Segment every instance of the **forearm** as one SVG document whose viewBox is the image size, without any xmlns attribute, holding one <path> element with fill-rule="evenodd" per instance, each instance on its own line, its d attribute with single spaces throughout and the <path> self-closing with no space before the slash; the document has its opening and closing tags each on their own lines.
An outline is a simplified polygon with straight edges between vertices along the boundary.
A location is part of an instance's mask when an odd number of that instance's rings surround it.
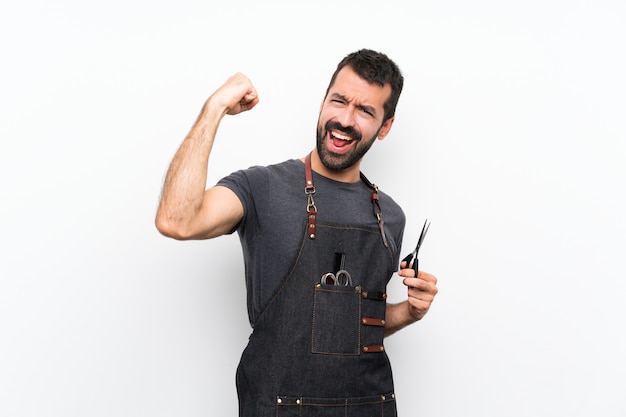
<svg viewBox="0 0 626 417">
<path fill-rule="evenodd" d="M 396 304 L 387 304 L 386 310 L 385 327 L 385 337 L 387 337 L 415 322 L 419 320 L 412 315 L 411 316 L 410 307 L 408 301 L 406 301 Z"/>
<path fill-rule="evenodd" d="M 184 238 L 202 207 L 206 185 L 208 170 L 208 161 L 219 124 L 226 113 L 226 109 L 214 105 L 209 98 L 205 104 L 201 112 L 189 133 L 175 154 L 166 175 L 156 219 L 157 229 L 168 236 Z"/>
</svg>

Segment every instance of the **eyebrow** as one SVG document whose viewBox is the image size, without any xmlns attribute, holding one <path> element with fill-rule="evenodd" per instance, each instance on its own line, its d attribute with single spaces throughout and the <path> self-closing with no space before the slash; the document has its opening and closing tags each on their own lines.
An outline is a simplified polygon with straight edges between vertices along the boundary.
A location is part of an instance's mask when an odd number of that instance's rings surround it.
<svg viewBox="0 0 626 417">
<path fill-rule="evenodd" d="M 365 111 L 371 113 L 375 118 L 377 113 L 375 108 L 373 106 L 361 104 L 360 105 L 356 105 L 357 108 Z M 338 93 L 332 93 L 330 98 L 335 98 L 340 99 L 346 102 L 350 102 L 347 97 L 346 97 Z"/>
</svg>

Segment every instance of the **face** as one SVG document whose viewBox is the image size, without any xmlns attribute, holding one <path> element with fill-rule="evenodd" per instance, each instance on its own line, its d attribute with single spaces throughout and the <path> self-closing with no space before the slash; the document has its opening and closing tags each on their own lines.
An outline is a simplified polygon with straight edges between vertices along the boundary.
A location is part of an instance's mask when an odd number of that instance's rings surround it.
<svg viewBox="0 0 626 417">
<path fill-rule="evenodd" d="M 387 134 L 394 119 L 387 120 L 383 125 L 384 110 L 383 105 L 391 93 L 391 88 L 388 84 L 383 87 L 369 83 L 361 78 L 349 67 L 344 67 L 337 75 L 335 82 L 329 91 L 322 104 L 317 127 L 317 150 L 321 160 L 326 168 L 336 171 L 346 170 L 358 163 L 377 138 L 382 140 Z"/>
</svg>

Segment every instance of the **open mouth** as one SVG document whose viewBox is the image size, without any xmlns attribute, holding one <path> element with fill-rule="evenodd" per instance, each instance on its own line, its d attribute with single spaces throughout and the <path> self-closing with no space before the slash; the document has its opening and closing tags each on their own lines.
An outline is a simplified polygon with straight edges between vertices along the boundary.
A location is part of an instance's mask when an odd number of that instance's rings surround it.
<svg viewBox="0 0 626 417">
<path fill-rule="evenodd" d="M 339 149 L 344 148 L 348 146 L 356 140 L 348 135 L 336 130 L 330 130 L 329 133 L 329 137 L 331 142 L 334 147 Z"/>
</svg>

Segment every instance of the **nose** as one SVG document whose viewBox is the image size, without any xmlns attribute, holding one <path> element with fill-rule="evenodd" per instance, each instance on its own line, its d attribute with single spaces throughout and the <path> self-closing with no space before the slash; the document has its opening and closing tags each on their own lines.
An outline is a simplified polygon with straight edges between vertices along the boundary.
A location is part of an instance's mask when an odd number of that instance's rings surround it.
<svg viewBox="0 0 626 417">
<path fill-rule="evenodd" d="M 352 106 L 346 106 L 337 117 L 338 122 L 341 123 L 342 126 L 346 127 L 350 126 L 354 126 L 355 122 L 355 108 Z"/>
</svg>

